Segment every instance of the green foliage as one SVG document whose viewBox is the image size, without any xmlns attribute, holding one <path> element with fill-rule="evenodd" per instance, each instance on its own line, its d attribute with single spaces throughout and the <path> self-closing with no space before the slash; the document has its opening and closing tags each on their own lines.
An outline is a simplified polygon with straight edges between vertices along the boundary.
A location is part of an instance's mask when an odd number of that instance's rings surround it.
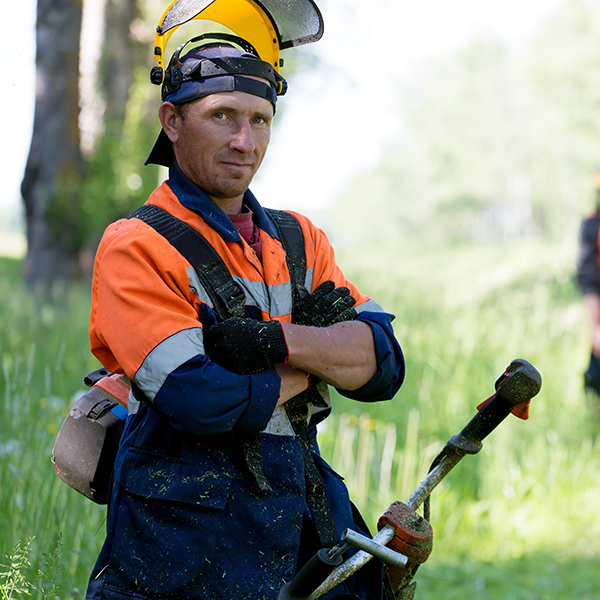
<svg viewBox="0 0 600 600">
<path fill-rule="evenodd" d="M 354 180 L 343 197 L 345 225 L 353 240 L 368 243 L 400 236 L 427 246 L 489 243 L 538 237 L 561 240 L 575 237 L 581 214 L 592 210 L 593 202 L 592 170 L 600 165 L 600 105 L 597 92 L 600 79 L 600 5 L 584 0 L 567 0 L 557 13 L 545 20 L 526 44 L 509 46 L 491 37 L 476 37 L 454 53 L 426 61 L 419 70 L 419 76 L 405 86 L 398 108 L 404 125 L 395 144 L 378 167 Z M 355 217 L 363 211 L 368 198 L 370 223 Z"/>
<path fill-rule="evenodd" d="M 28 558 L 30 541 L 26 543 L 25 547 L 21 549 L 21 543 L 19 539 L 15 545 L 11 554 L 8 557 L 9 565 L 0 565 L 6 571 L 0 572 L 0 597 L 3 600 L 11 600 L 15 594 L 30 594 L 30 588 L 33 586 L 27 581 L 22 572 L 24 568 L 30 565 Z"/>
<path fill-rule="evenodd" d="M 76 588 L 83 591 L 103 540 L 101 531 L 105 510 L 93 504 L 69 488 L 56 477 L 50 459 L 51 451 L 57 432 L 77 393 L 84 387 L 82 377 L 98 366 L 90 355 L 86 333 L 90 302 L 89 291 L 79 286 L 66 292 L 60 287 L 51 298 L 38 298 L 27 291 L 20 278 L 20 261 L 0 258 L 0 408 L 0 551 L 0 558 L 17 553 L 12 549 L 19 548 L 28 558 L 20 563 L 19 571 L 24 579 L 37 587 L 29 590 L 34 598 L 49 598 L 51 584 L 59 586 L 66 597 Z M 24 540 L 31 540 L 26 547 L 22 545 Z M 59 556 L 59 544 L 65 549 Z"/>
<path fill-rule="evenodd" d="M 466 598 L 516 600 L 597 600 L 600 587 L 598 559 L 581 557 L 576 558 L 561 556 L 551 552 L 530 553 L 525 557 L 509 561 L 487 561 L 463 562 L 459 564 L 437 565 L 433 570 L 423 566 L 416 576 L 418 581 L 416 599 L 420 600 L 424 598 L 451 600 L 462 600 Z"/>
<path fill-rule="evenodd" d="M 88 170 L 85 180 L 81 184 L 79 201 L 75 207 L 79 247 L 94 251 L 106 226 L 115 220 L 126 216 L 145 202 L 158 183 L 158 168 L 154 165 L 144 166 L 144 161 L 149 153 L 160 130 L 160 126 L 156 114 L 158 103 L 157 90 L 148 83 L 148 70 L 144 67 L 136 70 L 123 122 L 108 122 L 104 124 L 104 130 L 99 145 L 88 161 Z"/>
<path fill-rule="evenodd" d="M 95 252 L 103 231 L 109 223 L 126 216 L 145 202 L 158 183 L 158 168 L 154 165 L 144 166 L 144 161 L 150 151 L 161 128 L 155 113 L 158 102 L 155 89 L 148 84 L 148 70 L 144 67 L 136 70 L 123 120 L 106 120 L 99 143 L 90 157 L 86 157 L 85 174 L 66 177 L 48 206 L 46 216 L 58 239 L 67 244 L 66 251 L 73 256 Z"/>
<path fill-rule="evenodd" d="M 36 584 L 30 582 L 26 577 L 24 572 L 32 566 L 29 558 L 31 544 L 34 538 L 30 538 L 23 548 L 20 540 L 17 541 L 11 553 L 7 556 L 8 560 L 8 565 L 0 565 L 4 570 L 0 572 L 0 600 L 11 600 L 20 595 L 32 596 L 33 592 L 37 592 L 37 597 L 44 600 L 56 599 L 60 589 L 53 581 L 65 570 L 60 563 L 62 547 L 62 536 L 60 532 L 49 553 L 43 553 L 43 560 L 37 572 Z"/>
<path fill-rule="evenodd" d="M 580 384 L 589 349 L 584 311 L 572 280 L 575 246 L 523 242 L 511 245 L 448 249 L 442 253 L 402 247 L 396 239 L 394 259 L 381 263 L 382 249 L 375 246 L 339 252 L 337 258 L 348 277 L 396 314 L 395 328 L 407 358 L 407 376 L 403 388 L 391 402 L 366 405 L 335 396 L 335 411 L 320 434 L 323 455 L 344 475 L 352 494 L 373 530 L 380 513 L 394 500 L 405 500 L 425 474 L 440 448 L 475 414 L 475 406 L 492 393 L 495 380 L 512 358 L 523 357 L 538 367 L 544 380 L 542 392 L 533 401 L 528 422 L 511 417 L 487 438 L 479 455 L 466 457 L 432 494 L 432 521 L 435 537 L 433 556 L 417 573 L 417 599 L 461 598 L 582 600 L 596 598 L 600 583 L 600 524 L 594 516 L 600 503 L 600 447 L 595 437 L 600 426 L 589 411 Z M 0 259 L 0 460 L 0 556 L 12 556 L 33 536 L 19 570 L 35 598 L 58 585 L 57 596 L 81 598 L 101 545 L 105 511 L 71 490 L 55 476 L 49 459 L 56 432 L 82 384 L 81 376 L 97 367 L 86 348 L 89 291 L 78 286 L 43 303 L 26 292 L 20 280 L 18 261 Z M 44 565 L 62 533 L 62 552 L 55 552 L 54 571 Z M 40 585 L 40 568 L 46 576 L 46 586 Z"/>
<path fill-rule="evenodd" d="M 348 415 L 330 422 L 321 437 L 323 455 L 344 475 L 352 495 L 371 527 L 392 500 L 406 500 L 427 472 L 429 465 L 451 435 L 459 432 L 475 413 L 475 406 L 494 392 L 493 383 L 513 358 L 528 359 L 543 374 L 542 392 L 532 401 L 530 419 L 523 422 L 511 416 L 485 440 L 483 450 L 475 457 L 467 456 L 432 494 L 433 555 L 417 574 L 417 598 L 504 598 L 565 600 L 595 598 L 600 587 L 600 524 L 595 517 L 600 500 L 599 398 L 586 398 L 582 388 L 582 374 L 587 365 L 589 347 L 587 317 L 572 278 L 576 243 L 558 245 L 524 242 L 512 245 L 449 249 L 442 253 L 416 251 L 396 245 L 395 257 L 381 262 L 381 246 L 337 253 L 345 275 L 396 315 L 395 330 L 407 357 L 407 376 L 404 386 L 391 402 L 365 406 L 337 396 L 334 401 L 338 411 Z"/>
</svg>

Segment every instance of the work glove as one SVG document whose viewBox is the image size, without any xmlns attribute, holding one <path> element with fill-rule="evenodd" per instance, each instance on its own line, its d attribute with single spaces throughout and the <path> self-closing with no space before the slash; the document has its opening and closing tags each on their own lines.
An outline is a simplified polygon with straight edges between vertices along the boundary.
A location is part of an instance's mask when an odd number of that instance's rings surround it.
<svg viewBox="0 0 600 600">
<path fill-rule="evenodd" d="M 289 354 L 281 324 L 277 321 L 260 321 L 248 318 L 233 317 L 207 328 L 203 333 L 205 352 L 213 362 L 237 374 L 252 374 L 272 368 L 276 364 L 286 362 Z"/>
<path fill-rule="evenodd" d="M 313 293 L 305 296 L 294 309 L 292 315 L 292 323 L 306 326 L 325 327 L 341 322 L 354 320 L 357 314 L 353 307 L 356 301 L 350 294 L 350 290 L 346 287 L 336 287 L 333 281 L 329 280 L 324 282 L 315 289 Z"/>
</svg>

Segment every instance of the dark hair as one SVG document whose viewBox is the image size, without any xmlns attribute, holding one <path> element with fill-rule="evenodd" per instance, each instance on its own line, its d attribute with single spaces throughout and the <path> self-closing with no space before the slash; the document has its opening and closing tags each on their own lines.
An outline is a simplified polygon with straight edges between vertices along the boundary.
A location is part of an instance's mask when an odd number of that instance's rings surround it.
<svg viewBox="0 0 600 600">
<path fill-rule="evenodd" d="M 178 105 L 174 105 L 176 112 L 178 112 L 182 119 L 183 120 L 187 119 L 190 105 L 195 101 L 191 100 L 193 101 L 183 103 Z"/>
</svg>

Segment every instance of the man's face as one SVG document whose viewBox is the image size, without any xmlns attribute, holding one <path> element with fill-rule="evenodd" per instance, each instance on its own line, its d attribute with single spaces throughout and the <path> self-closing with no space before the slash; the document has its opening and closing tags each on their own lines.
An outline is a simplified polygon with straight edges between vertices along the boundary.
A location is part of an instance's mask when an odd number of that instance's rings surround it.
<svg viewBox="0 0 600 600">
<path fill-rule="evenodd" d="M 239 91 L 212 94 L 191 102 L 183 111 L 175 110 L 175 116 L 170 120 L 174 127 L 164 129 L 173 143 L 176 159 L 183 172 L 224 209 L 241 203 L 242 197 L 263 160 L 269 143 L 273 110 L 272 104 L 265 99 Z"/>
</svg>

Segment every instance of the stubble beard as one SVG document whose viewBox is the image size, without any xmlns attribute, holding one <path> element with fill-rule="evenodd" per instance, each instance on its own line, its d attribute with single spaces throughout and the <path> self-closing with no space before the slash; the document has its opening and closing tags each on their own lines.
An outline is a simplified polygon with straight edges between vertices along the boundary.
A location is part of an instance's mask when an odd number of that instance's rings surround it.
<svg viewBox="0 0 600 600">
<path fill-rule="evenodd" d="M 244 194 L 247 190 L 252 180 L 252 176 L 248 179 L 242 178 L 226 178 L 228 179 L 214 177 L 212 181 L 207 181 L 204 186 L 200 186 L 210 197 L 222 200 L 230 200 Z"/>
<path fill-rule="evenodd" d="M 234 174 L 230 174 L 226 177 L 219 176 L 215 169 L 212 176 L 206 177 L 206 188 L 202 188 L 209 196 L 223 200 L 230 200 L 238 197 L 246 192 L 258 168 L 256 158 L 252 162 L 252 170 L 248 177 L 240 173 L 238 177 Z"/>
</svg>

